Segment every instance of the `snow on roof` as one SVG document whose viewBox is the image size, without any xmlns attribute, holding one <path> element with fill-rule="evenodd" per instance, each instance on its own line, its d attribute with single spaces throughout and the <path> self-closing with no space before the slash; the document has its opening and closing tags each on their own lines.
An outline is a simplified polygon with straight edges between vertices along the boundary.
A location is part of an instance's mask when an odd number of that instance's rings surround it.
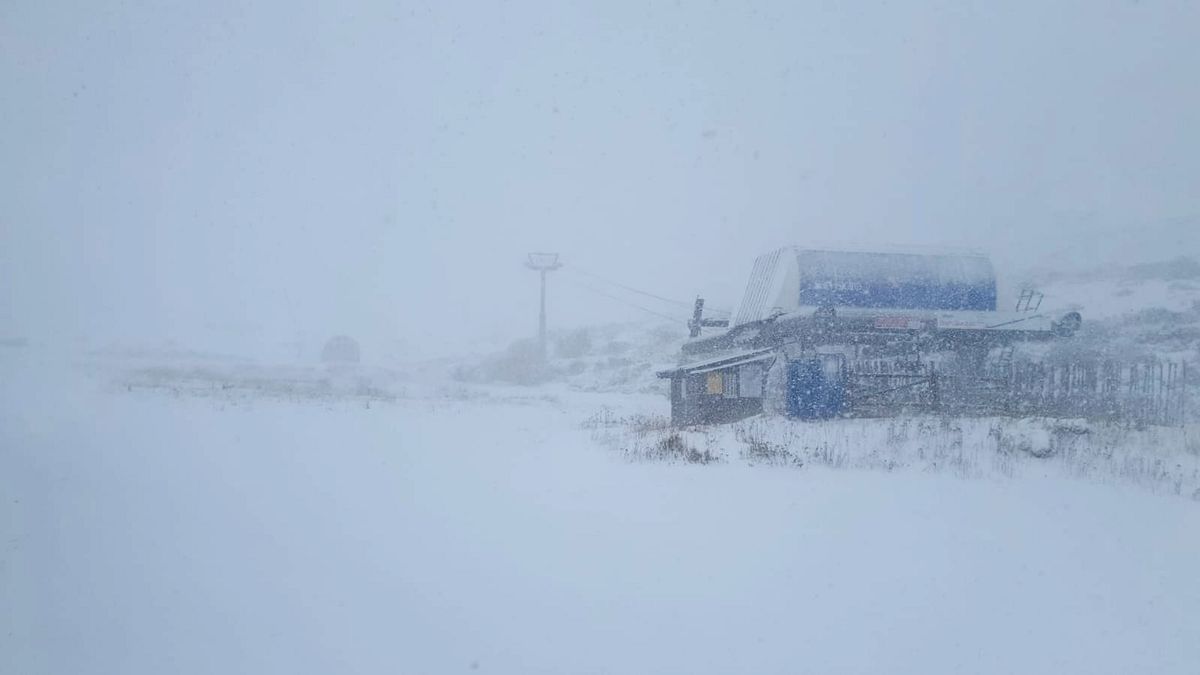
<svg viewBox="0 0 1200 675">
<path fill-rule="evenodd" d="M 678 372 L 701 373 L 763 361 L 774 358 L 774 349 L 760 349 L 755 350 L 732 352 L 725 352 L 718 356 L 711 356 L 705 359 L 682 365 L 672 369 L 658 372 L 658 377 L 670 377 Z"/>
</svg>

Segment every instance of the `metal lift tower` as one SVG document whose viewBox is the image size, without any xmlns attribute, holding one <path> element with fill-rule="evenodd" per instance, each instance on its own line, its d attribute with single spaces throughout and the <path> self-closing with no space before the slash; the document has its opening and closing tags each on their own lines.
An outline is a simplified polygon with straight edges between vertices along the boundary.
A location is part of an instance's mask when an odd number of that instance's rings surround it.
<svg viewBox="0 0 1200 675">
<path fill-rule="evenodd" d="M 546 279 L 547 273 L 558 269 L 562 267 L 557 253 L 534 252 L 528 254 L 526 265 L 529 269 L 540 272 L 540 301 L 539 324 L 539 349 L 542 360 L 545 361 L 547 355 L 546 326 Z"/>
</svg>

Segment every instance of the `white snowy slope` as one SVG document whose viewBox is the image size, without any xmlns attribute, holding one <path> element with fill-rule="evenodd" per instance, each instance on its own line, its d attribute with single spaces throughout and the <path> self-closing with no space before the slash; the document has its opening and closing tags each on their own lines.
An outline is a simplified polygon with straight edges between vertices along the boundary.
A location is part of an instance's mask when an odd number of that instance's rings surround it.
<svg viewBox="0 0 1200 675">
<path fill-rule="evenodd" d="M 1111 357 L 1130 359 L 1153 357 L 1187 361 L 1194 366 L 1200 364 L 1200 261 L 1186 256 L 1162 262 L 1108 267 L 1075 274 L 1056 273 L 1044 275 L 1035 285 L 1046 293 L 1041 310 L 1055 316 L 1066 311 L 1080 311 L 1084 318 L 1083 330 L 1076 338 L 1080 348 Z M 1200 384 L 1200 380 L 1191 379 L 1193 386 Z"/>
<path fill-rule="evenodd" d="M 1114 265 L 1071 273 L 1059 271 L 1034 273 L 1035 286 L 1047 294 L 1045 307 L 1052 309 L 1071 309 L 1080 311 L 1097 320 L 1106 320 L 1153 309 L 1180 312 L 1192 311 L 1200 301 L 1200 260 L 1184 256 L 1170 260 L 1121 266 Z"/>
<path fill-rule="evenodd" d="M 251 396 L 249 386 L 129 387 L 106 368 L 69 366 L 67 357 L 27 348 L 0 350 L 0 673 L 737 673 L 1195 673 L 1200 652 L 1200 506 L 1190 498 L 1119 484 L 1030 475 L 963 480 L 946 472 L 791 469 L 732 461 L 705 465 L 626 461 L 586 422 L 604 408 L 613 416 L 666 413 L 666 400 L 652 395 L 581 392 L 559 385 L 528 389 L 429 382 L 392 397 L 352 388 Z"/>
</svg>

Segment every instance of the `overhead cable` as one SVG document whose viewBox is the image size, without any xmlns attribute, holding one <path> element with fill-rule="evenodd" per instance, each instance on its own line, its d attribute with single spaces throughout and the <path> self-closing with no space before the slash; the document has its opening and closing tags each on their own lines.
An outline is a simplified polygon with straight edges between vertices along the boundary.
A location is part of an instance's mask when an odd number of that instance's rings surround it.
<svg viewBox="0 0 1200 675">
<path fill-rule="evenodd" d="M 670 321 L 686 325 L 688 322 L 677 317 L 667 315 L 645 307 L 622 298 L 581 283 L 572 281 L 566 281 L 572 285 L 581 288 L 645 312 Z"/>
<path fill-rule="evenodd" d="M 686 308 L 691 309 L 694 304 L 669 298 L 632 287 L 586 270 L 581 269 L 576 266 L 565 268 L 570 271 L 590 277 L 597 280 L 617 287 L 627 291 Z M 708 310 L 719 313 L 729 315 L 731 312 L 710 307 Z"/>
</svg>

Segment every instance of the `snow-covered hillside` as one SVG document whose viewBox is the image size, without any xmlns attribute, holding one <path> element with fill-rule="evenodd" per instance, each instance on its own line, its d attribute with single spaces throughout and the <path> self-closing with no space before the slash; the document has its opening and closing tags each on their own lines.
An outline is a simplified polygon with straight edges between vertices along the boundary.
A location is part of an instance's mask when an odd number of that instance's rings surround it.
<svg viewBox="0 0 1200 675">
<path fill-rule="evenodd" d="M 1200 261 L 1186 256 L 1167 261 L 1117 266 L 1110 266 L 1072 273 L 1046 271 L 1033 275 L 1033 283 L 1047 294 L 1045 307 L 1054 309 L 1082 311 L 1095 320 L 1106 320 L 1151 309 L 1179 312 L 1192 311 L 1200 300 Z"/>
<path fill-rule="evenodd" d="M 1200 364 L 1200 262 L 1190 258 L 1183 257 L 1161 263 L 1111 267 L 1074 274 L 1044 274 L 1034 284 L 1046 294 L 1042 309 L 1055 314 L 1068 311 L 1079 311 L 1084 317 L 1084 327 L 1077 340 L 1083 348 L 1125 358 L 1136 358 L 1154 355 Z"/>
<path fill-rule="evenodd" d="M 686 327 L 669 323 L 651 322 L 593 326 L 551 333 L 548 340 L 547 363 L 542 363 L 536 342 L 529 340 L 517 341 L 501 352 L 466 360 L 452 368 L 453 377 L 461 382 L 533 385 L 553 382 L 564 383 L 576 390 L 621 393 L 658 393 L 665 396 L 667 386 L 654 375 L 657 370 L 670 367 L 677 361 L 680 343 L 686 338 Z"/>
</svg>

